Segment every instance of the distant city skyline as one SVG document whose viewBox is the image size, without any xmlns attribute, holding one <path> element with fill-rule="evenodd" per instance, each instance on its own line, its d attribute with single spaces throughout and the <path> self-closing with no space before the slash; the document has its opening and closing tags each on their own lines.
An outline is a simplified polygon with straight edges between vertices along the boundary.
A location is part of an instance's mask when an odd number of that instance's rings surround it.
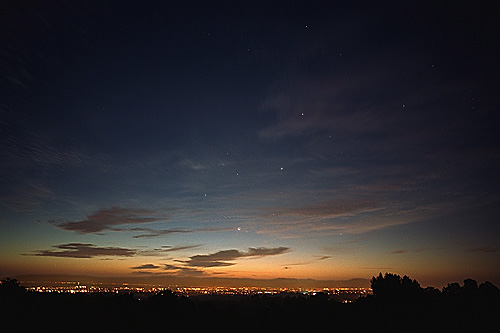
<svg viewBox="0 0 500 333">
<path fill-rule="evenodd" d="M 93 276 L 104 279 L 125 278 L 155 281 L 174 279 L 243 279 L 266 280 L 285 279 L 333 281 L 370 278 L 384 272 L 408 275 L 422 284 L 439 287 L 468 278 L 500 284 L 500 112 L 500 67 L 499 4 L 487 1 L 438 3 L 290 1 L 241 2 L 159 2 L 109 1 L 80 3 L 7 1 L 0 5 L 0 116 L 0 278 L 33 275 Z"/>
</svg>

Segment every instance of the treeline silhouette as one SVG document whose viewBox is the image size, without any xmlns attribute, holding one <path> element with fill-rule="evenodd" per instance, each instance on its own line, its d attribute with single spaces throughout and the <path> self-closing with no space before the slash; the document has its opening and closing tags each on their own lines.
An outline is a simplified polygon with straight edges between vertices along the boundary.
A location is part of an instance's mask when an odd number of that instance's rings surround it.
<svg viewBox="0 0 500 333">
<path fill-rule="evenodd" d="M 129 293 L 122 294 L 102 293 L 83 294 L 27 292 L 16 279 L 4 279 L 0 286 L 0 332 L 52 331 L 89 332 L 144 332 L 148 331 L 169 332 L 291 332 L 384 331 L 393 332 L 456 331 L 491 332 L 500 331 L 500 290 L 488 281 L 479 285 L 473 279 L 466 279 L 463 284 L 451 283 L 441 290 L 432 287 L 422 288 L 418 282 L 407 277 L 389 273 L 381 274 L 371 279 L 372 295 L 360 298 L 354 303 L 344 304 L 331 300 L 326 294 L 320 293 L 310 297 L 291 295 L 280 297 L 258 295 L 239 298 L 225 298 L 221 300 L 181 297 L 168 290 L 142 300 Z"/>
</svg>

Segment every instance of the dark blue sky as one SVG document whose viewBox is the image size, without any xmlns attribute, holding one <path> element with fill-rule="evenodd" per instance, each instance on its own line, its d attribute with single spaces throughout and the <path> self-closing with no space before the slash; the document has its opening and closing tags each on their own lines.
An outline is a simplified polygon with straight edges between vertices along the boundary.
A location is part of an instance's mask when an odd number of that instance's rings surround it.
<svg viewBox="0 0 500 333">
<path fill-rule="evenodd" d="M 114 275 L 137 274 L 338 279 L 369 276 L 390 270 L 436 285 L 470 276 L 500 283 L 499 236 L 500 99 L 498 92 L 500 48 L 499 5 L 492 1 L 435 3 L 294 1 L 248 2 L 156 2 L 100 1 L 81 3 L 65 2 L 7 1 L 1 9 L 0 182 L 0 274 L 47 273 Z"/>
</svg>

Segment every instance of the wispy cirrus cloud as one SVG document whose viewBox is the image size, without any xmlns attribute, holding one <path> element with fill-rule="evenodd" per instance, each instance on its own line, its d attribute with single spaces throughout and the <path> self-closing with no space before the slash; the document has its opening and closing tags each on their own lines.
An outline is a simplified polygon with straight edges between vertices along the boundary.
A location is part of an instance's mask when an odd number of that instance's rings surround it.
<svg viewBox="0 0 500 333">
<path fill-rule="evenodd" d="M 311 264 L 315 261 L 304 261 L 306 262 L 302 262 L 288 263 L 282 268 L 286 270 L 289 269 L 293 268 L 289 266 L 302 266 Z M 316 257 L 316 261 L 320 261 L 325 260 L 331 258 L 331 256 L 327 255 L 323 255 L 325 256 L 314 256 Z"/>
<path fill-rule="evenodd" d="M 433 247 L 431 248 L 425 248 L 409 249 L 405 249 L 403 248 L 394 250 L 389 253 L 391 254 L 396 254 L 415 253 L 419 253 L 430 250 L 438 251 L 443 249 L 443 247 Z"/>
<path fill-rule="evenodd" d="M 49 171 L 71 168 L 78 168 L 88 165 L 90 159 L 85 153 L 70 147 L 58 145 L 54 142 L 52 135 L 46 135 L 45 131 L 38 131 L 28 127 L 25 122 L 19 122 L 19 119 L 26 119 L 30 117 L 16 108 L 10 112 L 4 112 L 2 104 L 0 127 L 0 204 L 13 211 L 22 212 L 38 210 L 47 201 L 56 198 L 45 176 Z"/>
<path fill-rule="evenodd" d="M 469 251 L 472 252 L 492 253 L 500 252 L 500 247 L 496 246 L 483 246 L 485 247 L 480 247 L 470 248 Z"/>
<path fill-rule="evenodd" d="M 297 207 L 293 207 L 273 212 L 273 216 L 289 215 L 309 217 L 332 218 L 356 214 L 356 213 L 367 212 L 380 209 L 381 203 L 373 199 L 365 199 L 358 198 L 354 199 L 347 199 L 333 200 L 305 205 Z"/>
<path fill-rule="evenodd" d="M 38 209 L 43 202 L 50 199 L 54 196 L 53 192 L 42 182 L 25 179 L 18 182 L 16 185 L 9 189 L 9 193 L 0 195 L 0 203 L 7 208 L 17 212 L 32 211 Z"/>
<path fill-rule="evenodd" d="M 376 199 L 366 199 L 364 195 L 354 196 L 346 198 L 286 207 L 267 208 L 263 209 L 263 214 L 259 217 L 266 222 L 261 224 L 257 219 L 255 223 L 258 233 L 265 234 L 276 234 L 282 237 L 291 237 L 305 233 L 341 234 L 362 234 L 386 228 L 423 221 L 429 218 L 437 216 L 448 210 L 444 208 L 457 208 L 457 202 L 443 203 L 434 203 L 424 199 L 419 202 L 399 201 L 392 200 L 383 194 L 379 194 L 380 198 Z"/>
<path fill-rule="evenodd" d="M 358 69 L 358 72 L 351 75 L 336 75 L 333 80 L 319 77 L 314 78 L 296 77 L 287 85 L 274 90 L 261 105 L 261 109 L 276 113 L 276 124 L 263 129 L 259 133 L 260 137 L 266 139 L 280 139 L 285 137 L 307 135 L 325 130 L 331 131 L 354 132 L 359 132 L 379 129 L 389 119 L 380 117 L 380 111 L 372 105 L 359 103 L 354 108 L 351 101 L 361 93 L 372 96 L 385 93 L 380 86 L 381 81 L 393 79 L 394 73 L 389 73 L 379 70 L 373 70 L 370 74 Z M 384 104 L 379 100 L 377 106 Z"/>
<path fill-rule="evenodd" d="M 202 245 L 197 244 L 199 245 L 195 245 L 177 246 L 162 246 L 162 252 L 172 252 L 179 251 L 196 248 Z"/>
<path fill-rule="evenodd" d="M 194 244 L 196 245 L 175 246 L 162 246 L 159 248 L 155 248 L 151 250 L 144 250 L 138 251 L 138 255 L 147 256 L 157 256 L 168 253 L 173 252 L 188 250 L 200 247 L 202 245 L 198 244 Z"/>
<path fill-rule="evenodd" d="M 120 229 L 120 231 L 140 231 L 145 233 L 133 236 L 133 238 L 154 238 L 168 235 L 178 233 L 183 233 L 206 232 L 221 232 L 234 230 L 234 228 L 206 228 L 184 229 L 162 229 L 140 228 L 132 228 L 130 229 Z M 113 229 L 113 231 L 117 231 L 117 229 Z"/>
<path fill-rule="evenodd" d="M 161 236 L 164 236 L 177 233 L 188 233 L 193 232 L 192 230 L 178 229 L 160 229 L 160 230 L 148 228 L 133 228 L 129 229 L 113 229 L 113 231 L 124 231 L 145 232 L 145 233 L 137 235 L 131 236 L 134 238 L 153 238 Z"/>
<path fill-rule="evenodd" d="M 86 234 L 91 233 L 95 233 L 107 230 L 113 230 L 113 226 L 117 226 L 131 224 L 140 224 L 156 222 L 166 219 L 166 216 L 160 216 L 154 211 L 143 209 L 137 209 L 125 208 L 117 206 L 114 206 L 108 209 L 102 209 L 80 221 L 66 221 L 62 222 L 56 221 L 48 221 L 60 228 L 70 231 L 75 231 Z"/>
<path fill-rule="evenodd" d="M 61 149 L 61 147 L 56 147 L 50 137 L 26 128 L 18 123 L 21 128 L 19 131 L 18 126 L 12 126 L 17 120 L 11 119 L 12 123 L 8 121 L 0 121 L 0 128 L 2 131 L 0 138 L 1 149 L 0 150 L 0 172 L 15 169 L 29 170 L 36 168 L 48 169 L 57 166 L 81 166 L 88 163 L 88 156 L 80 151 L 68 149 Z"/>
<path fill-rule="evenodd" d="M 190 169 L 196 171 L 208 169 L 209 167 L 208 165 L 196 162 L 190 159 L 185 159 L 179 162 L 179 164 L 180 166 L 189 168 Z"/>
<path fill-rule="evenodd" d="M 382 213 L 388 210 L 384 202 L 374 199 L 367 199 L 355 197 L 312 203 L 290 207 L 267 208 L 261 218 L 266 220 L 266 224 L 261 224 L 257 233 L 268 233 L 291 234 L 302 232 L 308 232 L 361 233 L 382 228 L 391 223 L 385 219 L 366 222 L 364 217 Z"/>
<path fill-rule="evenodd" d="M 137 254 L 137 250 L 135 249 L 116 247 L 100 247 L 93 244 L 85 243 L 68 243 L 59 245 L 53 246 L 56 250 L 39 250 L 34 253 L 25 255 L 36 256 L 55 257 L 78 258 L 91 258 L 105 256 L 132 257 Z"/>
</svg>

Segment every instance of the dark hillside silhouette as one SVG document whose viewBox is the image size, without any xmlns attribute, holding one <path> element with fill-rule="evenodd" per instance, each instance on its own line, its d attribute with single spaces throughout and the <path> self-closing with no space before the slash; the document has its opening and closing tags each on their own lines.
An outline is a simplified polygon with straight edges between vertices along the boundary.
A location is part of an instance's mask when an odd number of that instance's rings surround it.
<svg viewBox="0 0 500 333">
<path fill-rule="evenodd" d="M 387 273 L 372 278 L 373 295 L 361 298 L 350 304 L 343 304 L 333 300 L 322 292 L 313 296 L 293 295 L 269 296 L 261 295 L 233 298 L 200 297 L 191 299 L 177 294 L 169 290 L 147 297 L 130 293 L 121 294 L 105 293 L 83 294 L 27 292 L 15 279 L 5 279 L 0 286 L 0 331 L 59 331 L 86 332 L 90 331 L 115 332 L 147 332 L 151 331 L 170 332 L 283 332 L 302 331 L 306 332 L 367 331 L 412 332 L 435 331 L 462 331 L 487 332 L 500 331 L 498 316 L 500 312 L 500 290 L 488 281 L 480 284 L 471 279 L 466 279 L 463 284 L 451 283 L 444 287 L 441 291 L 432 287 L 422 288 L 418 282 L 406 276 Z"/>
</svg>

